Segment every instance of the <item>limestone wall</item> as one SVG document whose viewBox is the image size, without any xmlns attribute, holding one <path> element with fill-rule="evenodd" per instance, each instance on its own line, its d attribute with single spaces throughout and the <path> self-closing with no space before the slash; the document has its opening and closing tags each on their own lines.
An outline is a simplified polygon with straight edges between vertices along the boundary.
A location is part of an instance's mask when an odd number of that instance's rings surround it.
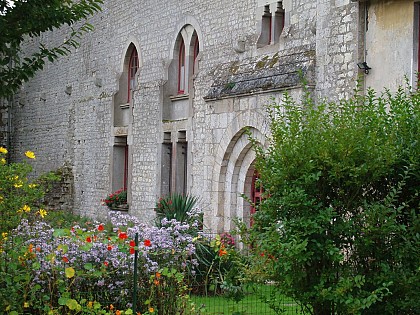
<svg viewBox="0 0 420 315">
<path fill-rule="evenodd" d="M 71 55 L 49 65 L 23 88 L 15 102 L 13 116 L 13 153 L 15 157 L 29 149 L 37 153 L 35 166 L 38 173 L 69 165 L 74 177 L 74 211 L 91 216 L 104 216 L 109 210 L 99 202 L 111 191 L 114 140 L 119 133 L 125 137 L 128 145 L 129 177 L 129 212 L 147 221 L 153 220 L 153 206 L 161 193 L 161 180 L 165 171 L 161 164 L 164 153 L 162 142 L 178 143 L 185 133 L 187 144 L 187 192 L 200 197 L 200 206 L 204 209 L 207 226 L 220 230 L 228 230 L 234 217 L 249 218 L 249 205 L 240 197 L 241 193 L 250 194 L 254 154 L 244 133 L 246 127 L 263 143 L 269 131 L 265 116 L 265 106 L 274 100 L 280 102 L 282 93 L 288 89 L 298 100 L 303 91 L 297 74 L 302 70 L 316 96 L 333 100 L 350 97 L 358 75 L 363 74 L 369 87 L 394 86 L 404 74 L 411 75 L 412 69 L 407 64 L 418 63 L 413 52 L 417 46 L 413 41 L 414 1 L 371 1 L 369 8 L 369 32 L 365 38 L 363 18 L 365 3 L 346 0 L 283 0 L 284 28 L 276 42 L 256 47 L 263 28 L 262 15 L 265 9 L 276 10 L 277 1 L 253 0 L 209 1 L 175 0 L 135 2 L 130 0 L 105 1 L 102 11 L 91 20 L 96 29 L 82 38 L 80 47 Z M 178 34 L 185 25 L 191 25 L 199 39 L 199 51 L 190 90 L 183 102 L 169 96 L 168 87 L 172 84 L 171 69 L 177 61 L 176 49 Z M 131 43 L 136 47 L 139 57 L 139 67 L 137 83 L 129 109 L 130 123 L 118 129 L 114 125 L 114 95 L 118 92 L 127 52 Z M 58 43 L 68 30 L 64 28 L 42 38 L 43 42 Z M 365 47 L 367 61 L 372 68 L 371 74 L 365 76 L 356 64 L 364 58 Z M 399 39 L 390 47 L 377 42 L 392 42 L 397 35 Z M 402 18 L 388 18 L 396 12 Z M 163 114 L 173 110 L 173 116 Z M 171 104 L 181 109 L 168 108 Z"/>
</svg>

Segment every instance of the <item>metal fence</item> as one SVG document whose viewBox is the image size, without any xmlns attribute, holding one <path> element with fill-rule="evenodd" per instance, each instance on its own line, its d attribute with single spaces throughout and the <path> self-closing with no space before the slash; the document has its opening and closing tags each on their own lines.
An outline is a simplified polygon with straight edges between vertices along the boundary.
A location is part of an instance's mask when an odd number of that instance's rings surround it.
<svg viewBox="0 0 420 315">
<path fill-rule="evenodd" d="M 207 296 L 192 294 L 190 295 L 191 300 L 195 305 L 197 312 L 194 314 L 207 315 L 265 315 L 286 314 L 290 315 L 295 314 L 303 314 L 298 304 L 292 300 L 278 293 L 274 286 L 269 284 L 247 284 L 244 289 L 244 294 L 241 300 L 236 301 L 222 294 L 218 295 L 205 295 Z"/>
</svg>

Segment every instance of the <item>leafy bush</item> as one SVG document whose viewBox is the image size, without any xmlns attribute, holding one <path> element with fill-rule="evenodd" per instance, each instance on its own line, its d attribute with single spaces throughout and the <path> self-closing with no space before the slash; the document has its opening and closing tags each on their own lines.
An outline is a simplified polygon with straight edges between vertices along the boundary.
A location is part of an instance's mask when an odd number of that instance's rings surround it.
<svg viewBox="0 0 420 315">
<path fill-rule="evenodd" d="M 420 227 L 419 213 L 420 205 L 420 92 L 401 88 L 395 94 L 387 92 L 378 97 L 374 91 L 337 104 L 324 102 L 317 104 L 308 98 L 301 104 L 296 104 L 287 94 L 282 104 L 272 104 L 268 110 L 271 122 L 271 133 L 269 149 L 257 148 L 257 166 L 266 194 L 254 219 L 252 242 L 254 248 L 272 257 L 271 277 L 276 280 L 281 291 L 303 305 L 309 314 L 417 314 L 420 307 L 419 233 Z"/>
<path fill-rule="evenodd" d="M 241 254 L 235 247 L 235 243 L 233 237 L 228 233 L 223 233 L 214 237 L 201 233 L 196 242 L 196 246 L 195 257 L 198 263 L 194 268 L 190 281 L 192 288 L 194 294 L 207 296 L 216 295 L 220 295 L 238 302 L 244 297 L 244 287 L 246 283 L 245 271 L 247 267 L 246 257 Z"/>
<path fill-rule="evenodd" d="M 0 223 L 0 232 L 6 233 L 17 226 L 22 218 L 33 220 L 44 217 L 47 213 L 45 209 L 40 208 L 41 202 L 50 181 L 58 178 L 52 173 L 46 174 L 35 180 L 31 180 L 28 178 L 33 169 L 27 160 L 31 160 L 35 159 L 35 154 L 31 151 L 26 151 L 24 156 L 28 159 L 20 163 L 6 163 L 7 153 L 7 149 L 0 147 L 0 214 L 1 218 Z"/>
</svg>

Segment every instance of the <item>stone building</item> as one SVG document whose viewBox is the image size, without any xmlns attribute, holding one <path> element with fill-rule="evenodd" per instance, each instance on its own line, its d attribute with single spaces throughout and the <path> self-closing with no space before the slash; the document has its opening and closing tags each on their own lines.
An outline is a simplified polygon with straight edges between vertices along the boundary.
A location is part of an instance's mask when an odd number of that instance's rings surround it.
<svg viewBox="0 0 420 315">
<path fill-rule="evenodd" d="M 258 198 L 258 190 L 255 185 L 254 154 L 245 131 L 249 131 L 264 146 L 268 129 L 265 106 L 280 101 L 285 90 L 297 99 L 303 95 L 302 76 L 315 97 L 333 100 L 351 97 L 359 76 L 363 79 L 362 90 L 371 87 L 380 90 L 385 87 L 392 90 L 407 80 L 416 85 L 416 75 L 419 65 L 419 3 L 411 0 L 282 0 L 213 0 L 117 1 L 105 0 L 102 11 L 91 20 L 96 29 L 82 38 L 80 47 L 69 56 L 51 64 L 23 87 L 12 106 L 11 141 L 15 158 L 26 150 L 36 151 L 35 169 L 38 173 L 63 168 L 68 169 L 65 193 L 72 196 L 60 205 L 92 217 L 104 217 L 109 210 L 100 201 L 110 192 L 124 187 L 128 192 L 129 213 L 148 221 L 153 219 L 155 202 L 161 196 L 174 191 L 198 196 L 205 215 L 205 225 L 220 232 L 231 228 L 233 218 L 240 218 L 248 222 L 252 208 L 241 195 Z M 63 38 L 68 30 L 64 29 L 43 35 L 41 41 L 53 44 Z M 6 126 L 7 120 L 4 114 L 2 120 Z"/>
</svg>

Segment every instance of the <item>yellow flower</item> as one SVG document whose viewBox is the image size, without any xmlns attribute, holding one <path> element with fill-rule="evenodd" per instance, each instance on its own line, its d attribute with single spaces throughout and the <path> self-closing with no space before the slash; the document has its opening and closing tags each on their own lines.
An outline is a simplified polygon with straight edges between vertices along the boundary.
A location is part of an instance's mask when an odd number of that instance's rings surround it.
<svg viewBox="0 0 420 315">
<path fill-rule="evenodd" d="M 29 307 L 29 303 L 28 302 L 24 302 L 24 308 L 28 308 Z"/>
<path fill-rule="evenodd" d="M 38 211 L 41 217 L 43 218 L 47 215 L 47 211 L 43 209 L 39 209 L 39 211 Z"/>
<path fill-rule="evenodd" d="M 150 313 L 154 313 L 154 308 L 152 307 L 150 307 L 149 310 Z"/>
<path fill-rule="evenodd" d="M 34 152 L 30 151 L 26 151 L 25 153 L 26 157 L 28 157 L 30 159 L 35 159 L 35 155 Z"/>
<path fill-rule="evenodd" d="M 7 154 L 8 153 L 7 149 L 1 146 L 0 149 L 0 153 Z"/>
<path fill-rule="evenodd" d="M 26 212 L 30 212 L 31 208 L 27 205 L 25 205 L 17 211 L 19 212 L 17 213 Z"/>
<path fill-rule="evenodd" d="M 0 163 L 4 165 L 5 163 L 6 165 L 6 159 L 5 158 L 1 158 L 0 161 Z"/>
<path fill-rule="evenodd" d="M 3 239 L 7 239 L 8 233 L 6 232 L 2 232 L 2 237 Z"/>
<path fill-rule="evenodd" d="M 92 308 L 93 306 L 93 302 L 91 301 L 89 301 L 87 305 L 88 308 Z"/>
<path fill-rule="evenodd" d="M 17 188 L 21 188 L 23 186 L 23 182 L 21 181 L 16 182 L 18 183 L 14 183 L 14 187 Z"/>
<path fill-rule="evenodd" d="M 36 187 L 39 185 L 35 184 L 30 184 L 28 185 L 30 189 L 31 187 L 31 189 Z"/>
</svg>

